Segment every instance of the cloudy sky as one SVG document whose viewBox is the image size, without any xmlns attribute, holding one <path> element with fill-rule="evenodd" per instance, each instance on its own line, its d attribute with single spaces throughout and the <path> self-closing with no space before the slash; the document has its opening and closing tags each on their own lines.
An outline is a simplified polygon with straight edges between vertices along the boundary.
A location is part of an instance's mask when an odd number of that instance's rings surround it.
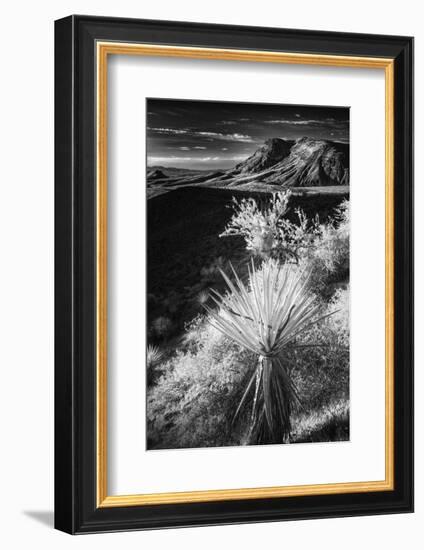
<svg viewBox="0 0 424 550">
<path fill-rule="evenodd" d="M 303 136 L 349 143 L 349 109 L 340 107 L 318 107 L 268 104 L 152 99 L 147 99 L 147 166 L 159 166 L 211 170 L 231 167 L 248 157 L 269 138 L 276 137 L 287 139 L 296 139 Z"/>
</svg>

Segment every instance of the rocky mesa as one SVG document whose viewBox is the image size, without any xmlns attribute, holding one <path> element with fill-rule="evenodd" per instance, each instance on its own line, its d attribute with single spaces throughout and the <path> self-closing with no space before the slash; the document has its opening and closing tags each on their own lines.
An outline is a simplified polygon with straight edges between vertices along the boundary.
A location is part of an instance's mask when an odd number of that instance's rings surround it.
<svg viewBox="0 0 424 550">
<path fill-rule="evenodd" d="M 167 175 L 163 172 L 150 168 L 147 175 L 148 186 L 154 186 L 161 185 L 167 188 L 188 185 L 249 189 L 268 186 L 285 188 L 308 187 L 343 186 L 349 185 L 349 144 L 315 139 L 307 137 L 303 137 L 296 140 L 287 140 L 280 138 L 273 138 L 266 140 L 263 146 L 258 149 L 250 156 L 230 170 L 214 172 L 194 173 L 190 171 Z"/>
</svg>

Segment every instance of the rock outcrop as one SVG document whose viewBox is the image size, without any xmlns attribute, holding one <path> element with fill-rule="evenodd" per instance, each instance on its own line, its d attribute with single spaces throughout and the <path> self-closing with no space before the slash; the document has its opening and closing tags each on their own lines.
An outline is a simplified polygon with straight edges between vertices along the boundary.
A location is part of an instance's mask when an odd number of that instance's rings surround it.
<svg viewBox="0 0 424 550">
<path fill-rule="evenodd" d="M 252 155 L 229 170 L 213 172 L 198 172 L 180 169 L 174 174 L 156 167 L 148 171 L 147 176 L 148 186 L 160 186 L 171 188 L 188 185 L 198 185 L 208 187 L 222 187 L 251 189 L 266 188 L 269 184 L 272 188 L 307 187 L 342 186 L 349 186 L 349 145 L 337 142 L 322 140 L 307 137 L 303 137 L 296 140 L 286 140 L 279 138 L 272 138 L 265 141 L 264 145 L 255 151 Z"/>
<path fill-rule="evenodd" d="M 251 174 L 261 172 L 264 170 L 273 166 L 288 156 L 293 145 L 294 141 L 288 141 L 278 138 L 272 138 L 265 141 L 265 144 L 252 155 L 242 162 L 238 164 L 232 169 L 229 172 L 235 175 L 238 174 Z"/>
</svg>

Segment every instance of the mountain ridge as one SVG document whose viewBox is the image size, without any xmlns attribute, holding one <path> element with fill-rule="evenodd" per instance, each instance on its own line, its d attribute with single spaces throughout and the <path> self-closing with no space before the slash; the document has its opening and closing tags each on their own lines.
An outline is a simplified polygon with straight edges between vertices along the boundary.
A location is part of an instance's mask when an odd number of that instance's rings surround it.
<svg viewBox="0 0 424 550">
<path fill-rule="evenodd" d="M 173 174 L 169 168 L 170 175 L 165 174 L 166 170 L 161 167 L 148 167 L 147 180 L 148 187 L 162 186 L 168 189 L 185 185 L 198 185 L 202 187 L 248 188 L 260 186 L 265 188 L 269 186 L 285 188 L 304 187 L 349 186 L 349 145 L 333 141 L 303 137 L 295 140 L 287 140 L 280 138 L 270 138 L 250 156 L 232 168 L 226 170 L 208 171 L 176 169 Z"/>
</svg>

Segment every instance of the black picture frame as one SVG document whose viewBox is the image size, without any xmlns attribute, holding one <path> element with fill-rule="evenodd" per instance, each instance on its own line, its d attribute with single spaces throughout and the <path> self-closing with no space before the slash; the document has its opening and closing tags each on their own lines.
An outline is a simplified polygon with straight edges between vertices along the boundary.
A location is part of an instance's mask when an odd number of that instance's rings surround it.
<svg viewBox="0 0 424 550">
<path fill-rule="evenodd" d="M 127 19 L 73 15 L 55 22 L 55 527 L 71 534 L 144 529 L 396 513 L 413 511 L 413 39 L 409 37 L 358 34 Z M 387 58 L 394 59 L 394 245 L 395 311 L 394 346 L 394 490 L 386 491 L 139 506 L 98 507 L 96 496 L 96 209 L 96 104 L 94 91 L 96 84 L 96 44 L 99 40 L 262 51 Z"/>
</svg>

